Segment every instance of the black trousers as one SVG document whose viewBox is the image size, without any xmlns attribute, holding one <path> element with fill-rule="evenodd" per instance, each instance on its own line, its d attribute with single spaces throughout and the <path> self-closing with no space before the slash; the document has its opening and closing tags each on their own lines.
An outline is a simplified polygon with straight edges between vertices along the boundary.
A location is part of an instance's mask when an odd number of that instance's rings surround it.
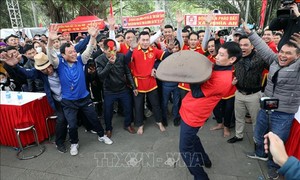
<svg viewBox="0 0 300 180">
<path fill-rule="evenodd" d="M 234 96 L 228 99 L 222 99 L 217 105 L 214 109 L 213 112 L 215 117 L 217 121 L 217 123 L 221 123 L 223 122 L 225 127 L 230 127 L 231 122 L 235 121 L 234 108 L 234 102 L 235 98 Z"/>
<path fill-rule="evenodd" d="M 104 136 L 104 131 L 102 126 L 99 120 L 98 120 L 96 111 L 92 101 L 89 96 L 85 96 L 87 97 L 81 99 L 75 100 L 70 100 L 62 99 L 61 104 L 62 102 L 64 113 L 69 125 L 69 134 L 71 143 L 74 144 L 78 143 L 79 139 L 78 138 L 78 133 L 77 128 L 78 130 L 77 121 L 77 116 L 78 110 L 81 110 L 93 127 L 93 130 L 97 132 L 98 136 L 100 137 Z"/>
<path fill-rule="evenodd" d="M 162 114 L 159 100 L 158 93 L 157 89 L 153 90 L 153 91 L 145 93 L 141 93 L 139 92 L 137 96 L 134 96 L 135 115 L 135 125 L 139 127 L 143 125 L 144 123 L 143 124 L 144 110 L 145 96 L 146 94 L 150 102 L 152 108 L 152 112 L 154 113 L 155 120 L 157 123 L 161 122 L 162 118 Z"/>
<path fill-rule="evenodd" d="M 67 131 L 67 125 L 68 125 L 67 121 L 63 112 L 63 108 L 61 104 L 62 103 L 55 100 L 54 101 L 55 107 L 56 109 L 55 114 L 57 117 L 56 121 L 55 134 L 56 137 L 55 142 L 58 147 L 62 146 L 64 143 L 66 139 Z"/>
</svg>

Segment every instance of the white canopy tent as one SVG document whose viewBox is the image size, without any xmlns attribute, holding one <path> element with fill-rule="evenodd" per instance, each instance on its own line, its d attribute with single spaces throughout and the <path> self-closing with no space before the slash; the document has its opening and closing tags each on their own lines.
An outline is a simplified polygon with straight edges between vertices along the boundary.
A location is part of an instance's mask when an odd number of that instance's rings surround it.
<svg viewBox="0 0 300 180">
<path fill-rule="evenodd" d="M 15 29 L 1 29 L 0 32 L 0 38 L 4 38 L 3 39 L 12 34 L 16 35 L 17 30 L 18 31 L 22 31 L 20 32 L 24 31 L 28 38 L 32 39 L 33 38 L 35 34 L 44 34 L 48 36 L 48 29 L 45 27 L 33 27 L 29 28 Z"/>
</svg>

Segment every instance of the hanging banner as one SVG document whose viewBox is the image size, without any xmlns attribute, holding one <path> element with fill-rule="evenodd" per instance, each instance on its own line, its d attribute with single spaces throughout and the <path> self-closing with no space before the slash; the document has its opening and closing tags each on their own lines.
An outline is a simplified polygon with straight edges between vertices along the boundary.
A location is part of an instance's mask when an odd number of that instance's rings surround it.
<svg viewBox="0 0 300 180">
<path fill-rule="evenodd" d="M 210 26 L 229 27 L 238 27 L 239 25 L 239 14 L 217 14 L 216 13 L 215 18 L 211 23 Z M 200 27 L 205 27 L 205 19 L 207 16 L 207 14 L 199 14 L 197 15 L 185 15 L 185 25 L 195 26 Z"/>
<path fill-rule="evenodd" d="M 65 32 L 75 33 L 76 32 L 87 32 L 88 30 L 88 25 L 92 23 L 96 23 L 101 31 L 102 30 L 105 28 L 105 24 L 103 20 L 97 20 L 95 21 L 87 21 L 83 22 L 69 23 L 61 23 L 56 25 L 58 25 L 58 32 L 62 33 Z M 51 27 L 57 24 L 52 24 L 51 24 L 50 28 L 53 28 Z"/>
<path fill-rule="evenodd" d="M 128 17 L 122 17 L 122 24 L 123 28 L 128 28 L 143 27 L 156 26 L 160 26 L 165 17 L 165 12 L 163 11 L 156 11 L 152 12 L 138 16 Z"/>
</svg>

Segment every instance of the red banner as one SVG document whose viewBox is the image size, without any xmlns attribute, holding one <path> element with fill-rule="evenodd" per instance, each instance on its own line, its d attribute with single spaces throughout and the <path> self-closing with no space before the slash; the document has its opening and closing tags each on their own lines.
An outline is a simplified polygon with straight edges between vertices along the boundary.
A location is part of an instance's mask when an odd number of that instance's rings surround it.
<svg viewBox="0 0 300 180">
<path fill-rule="evenodd" d="M 262 7 L 260 15 L 261 20 L 260 18 L 260 22 L 259 27 L 260 28 L 262 29 L 264 25 L 265 17 L 266 10 L 268 1 L 266 0 L 262 0 Z"/>
<path fill-rule="evenodd" d="M 217 14 L 216 13 L 215 18 L 211 23 L 210 26 L 229 27 L 238 27 L 239 25 L 239 14 Z M 204 27 L 205 25 L 205 19 L 207 15 L 208 14 L 200 14 L 196 15 L 185 15 L 185 25 L 196 26 L 200 27 Z"/>
<path fill-rule="evenodd" d="M 163 11 L 155 11 L 143 15 L 130 17 L 122 17 L 122 24 L 123 28 L 128 28 L 141 27 L 158 26 L 161 24 L 164 19 L 165 15 L 165 12 Z"/>
<path fill-rule="evenodd" d="M 95 21 L 89 21 L 74 23 L 65 23 L 57 24 L 58 26 L 58 32 L 62 32 L 60 33 L 67 32 L 73 33 L 78 32 L 87 32 L 88 28 L 88 25 L 92 23 L 96 23 L 101 31 L 102 30 L 105 28 L 105 24 L 103 20 L 97 20 Z M 55 25 L 56 24 L 51 24 L 51 26 L 50 28 Z"/>
</svg>

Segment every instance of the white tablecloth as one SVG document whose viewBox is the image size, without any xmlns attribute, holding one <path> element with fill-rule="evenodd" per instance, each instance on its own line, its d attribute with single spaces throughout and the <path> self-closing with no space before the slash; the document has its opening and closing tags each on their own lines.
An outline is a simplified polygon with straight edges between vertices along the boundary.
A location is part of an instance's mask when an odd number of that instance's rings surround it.
<svg viewBox="0 0 300 180">
<path fill-rule="evenodd" d="M 1 91 L 1 95 L 0 102 L 1 105 L 13 105 L 20 106 L 32 101 L 37 100 L 35 99 L 40 99 L 46 95 L 45 93 L 27 92 L 19 92 L 22 94 L 23 98 L 21 101 L 18 101 L 17 94 L 18 96 L 18 92 L 16 91 L 10 91 L 11 95 L 11 97 L 10 101 L 7 101 L 6 96 L 6 91 Z"/>
</svg>

